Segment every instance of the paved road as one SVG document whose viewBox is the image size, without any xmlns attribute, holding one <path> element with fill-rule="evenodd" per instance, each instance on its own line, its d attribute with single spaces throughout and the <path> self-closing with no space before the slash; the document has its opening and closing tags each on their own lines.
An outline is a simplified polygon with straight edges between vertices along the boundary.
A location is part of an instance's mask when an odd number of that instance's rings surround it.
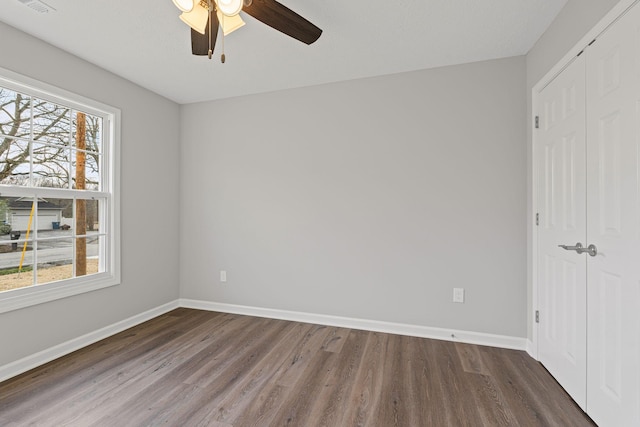
<svg viewBox="0 0 640 427">
<path fill-rule="evenodd" d="M 53 263 L 69 261 L 73 258 L 73 239 L 68 238 L 72 235 L 72 231 L 58 230 L 53 231 L 42 231 L 38 233 L 38 238 L 56 238 L 56 240 L 38 242 L 38 264 L 47 263 Z M 0 253 L 0 269 L 18 267 L 21 259 L 24 241 L 18 240 L 18 251 Z M 87 257 L 98 257 L 98 239 L 89 237 L 87 247 Z M 30 245 L 25 254 L 24 266 L 32 264 L 33 258 L 33 252 Z M 11 241 L 9 235 L 4 236 L 0 236 L 0 244 L 5 248 L 11 243 L 16 243 L 16 241 Z M 24 233 L 20 237 L 22 238 L 26 237 Z M 95 232 L 87 234 L 98 234 Z M 63 240 L 57 240 L 58 238 Z"/>
</svg>

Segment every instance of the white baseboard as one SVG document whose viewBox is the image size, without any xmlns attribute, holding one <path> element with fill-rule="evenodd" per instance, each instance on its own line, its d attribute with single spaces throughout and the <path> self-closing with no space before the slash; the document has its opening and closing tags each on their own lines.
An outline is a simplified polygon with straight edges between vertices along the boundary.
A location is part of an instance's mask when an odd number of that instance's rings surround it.
<svg viewBox="0 0 640 427">
<path fill-rule="evenodd" d="M 533 358 L 537 360 L 537 351 L 532 340 L 527 340 L 526 343 L 526 352 Z"/>
<path fill-rule="evenodd" d="M 177 300 L 171 302 L 118 322 L 95 331 L 39 352 L 3 366 L 0 366 L 0 382 L 20 374 L 96 342 L 139 324 L 159 316 L 172 310 L 179 307 L 179 301 Z"/>
<path fill-rule="evenodd" d="M 489 334 L 467 331 L 379 321 L 300 312 L 246 306 L 186 299 L 180 299 L 168 303 L 74 339 L 68 341 L 0 367 L 0 382 L 13 377 L 139 324 L 159 316 L 179 307 L 189 308 L 301 322 L 387 333 L 428 338 L 526 351 L 532 355 L 533 344 L 524 338 Z"/>
<path fill-rule="evenodd" d="M 457 330 L 371 320 L 333 316 L 246 306 L 187 299 L 180 299 L 180 307 L 237 314 L 294 321 L 363 330 L 380 332 L 459 342 L 518 350 L 527 350 L 527 339 L 523 338 Z"/>
</svg>

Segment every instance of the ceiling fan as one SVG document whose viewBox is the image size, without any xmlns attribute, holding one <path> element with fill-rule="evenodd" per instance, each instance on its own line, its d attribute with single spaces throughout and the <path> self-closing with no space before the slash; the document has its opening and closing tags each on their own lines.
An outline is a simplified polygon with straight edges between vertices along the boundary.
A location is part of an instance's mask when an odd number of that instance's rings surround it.
<svg viewBox="0 0 640 427">
<path fill-rule="evenodd" d="M 301 16 L 274 0 L 173 0 L 174 4 L 183 12 L 179 18 L 191 27 L 192 55 L 208 55 L 210 60 L 215 46 L 219 27 L 222 27 L 223 37 L 243 26 L 244 22 L 239 15 L 241 11 L 246 13 L 267 25 L 295 39 L 307 44 L 312 44 L 321 36 L 322 30 Z M 221 59 L 225 63 L 225 56 L 223 51 Z"/>
</svg>

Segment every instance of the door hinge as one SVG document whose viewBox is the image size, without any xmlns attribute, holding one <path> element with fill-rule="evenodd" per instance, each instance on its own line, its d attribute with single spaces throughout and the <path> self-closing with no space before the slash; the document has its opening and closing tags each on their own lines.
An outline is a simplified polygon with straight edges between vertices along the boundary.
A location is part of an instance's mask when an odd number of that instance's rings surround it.
<svg viewBox="0 0 640 427">
<path fill-rule="evenodd" d="M 536 212 L 535 221 L 536 226 L 539 226 L 539 213 L 537 213 Z"/>
<path fill-rule="evenodd" d="M 536 116 L 535 119 L 535 129 L 539 129 L 540 123 L 539 116 Z"/>
<path fill-rule="evenodd" d="M 539 312 L 537 309 L 535 312 L 535 322 L 537 323 L 541 322 L 539 320 Z"/>
</svg>

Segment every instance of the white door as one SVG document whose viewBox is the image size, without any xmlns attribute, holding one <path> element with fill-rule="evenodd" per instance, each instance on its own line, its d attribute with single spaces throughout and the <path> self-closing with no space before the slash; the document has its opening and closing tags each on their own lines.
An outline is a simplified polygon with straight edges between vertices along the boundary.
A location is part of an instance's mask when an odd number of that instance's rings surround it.
<svg viewBox="0 0 640 427">
<path fill-rule="evenodd" d="M 595 257 L 589 257 L 587 267 L 588 331 L 587 412 L 599 426 L 640 426 L 640 171 L 638 166 L 640 162 L 640 7 L 636 6 L 600 37 L 587 51 L 587 167 L 588 171 L 587 224 L 588 242 L 597 245 L 598 253 Z"/>
<path fill-rule="evenodd" d="M 574 251 L 561 249 L 558 245 L 574 245 L 578 242 L 584 244 L 586 239 L 585 102 L 585 60 L 581 55 L 539 94 L 540 109 L 538 137 L 537 159 L 539 179 L 538 276 L 539 309 L 538 350 L 539 359 L 582 409 L 586 409 L 586 257 Z"/>
</svg>

